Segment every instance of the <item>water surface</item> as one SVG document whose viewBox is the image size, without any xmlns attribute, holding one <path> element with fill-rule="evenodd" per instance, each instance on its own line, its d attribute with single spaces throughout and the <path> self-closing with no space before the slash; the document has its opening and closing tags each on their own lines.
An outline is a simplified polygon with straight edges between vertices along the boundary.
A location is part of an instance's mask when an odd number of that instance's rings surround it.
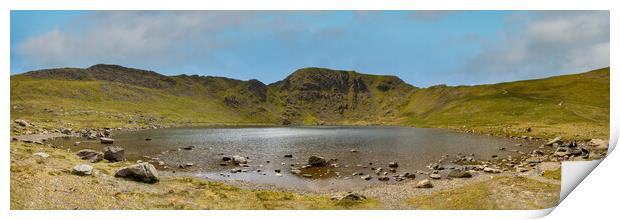
<svg viewBox="0 0 620 220">
<path fill-rule="evenodd" d="M 394 127 L 372 126 L 364 127 L 332 126 L 318 127 L 246 127 L 224 128 L 175 128 L 133 131 L 119 131 L 114 133 L 115 146 L 124 146 L 128 160 L 152 161 L 164 174 L 175 175 L 188 175 L 217 180 L 240 180 L 258 183 L 273 184 L 280 187 L 310 190 L 352 189 L 372 184 L 380 184 L 371 168 L 382 168 L 386 171 L 388 162 L 394 161 L 399 163 L 396 174 L 407 172 L 413 173 L 417 170 L 429 171 L 426 165 L 436 162 L 444 155 L 455 156 L 458 152 L 467 155 L 474 154 L 476 159 L 489 160 L 495 154 L 501 158 L 516 154 L 509 149 L 526 151 L 533 148 L 533 144 L 511 139 L 451 132 L 443 130 L 406 127 Z M 307 158 L 312 155 L 316 155 L 335 160 L 331 162 L 338 167 L 303 170 L 314 175 L 312 179 L 290 174 L 291 163 L 297 168 L 307 163 Z M 249 167 L 243 169 L 248 172 L 230 173 L 234 165 L 221 166 L 222 157 L 234 155 L 249 157 Z M 56 143 L 77 150 L 86 148 L 102 150 L 105 146 L 97 141 L 79 139 L 82 143 L 77 146 L 72 146 L 76 139 L 57 139 Z M 375 176 L 372 181 L 364 181 L 358 176 L 350 176 L 355 172 L 361 172 Z M 193 163 L 192 167 L 179 169 L 179 165 Z M 181 148 L 192 145 L 196 147 L 192 150 L 185 150 Z M 276 176 L 275 169 L 280 169 L 282 176 Z M 510 151 L 499 151 L 499 147 L 505 147 Z M 292 154 L 293 158 L 284 158 L 288 154 Z M 160 160 L 164 165 L 157 165 Z M 144 141 L 148 137 L 152 141 Z M 350 152 L 353 148 L 358 152 Z M 525 145 L 517 147 L 518 143 Z"/>
</svg>

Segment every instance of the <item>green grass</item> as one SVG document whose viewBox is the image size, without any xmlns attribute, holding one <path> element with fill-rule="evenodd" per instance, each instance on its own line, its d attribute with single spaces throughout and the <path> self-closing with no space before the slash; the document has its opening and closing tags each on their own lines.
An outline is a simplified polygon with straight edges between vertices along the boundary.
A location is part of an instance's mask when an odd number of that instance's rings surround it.
<svg viewBox="0 0 620 220">
<path fill-rule="evenodd" d="M 406 123 L 413 126 L 432 127 L 442 127 L 466 130 L 472 130 L 482 133 L 493 133 L 499 135 L 529 135 L 547 137 L 561 135 L 567 138 L 587 139 L 596 137 L 601 138 L 607 138 L 609 134 L 609 98 L 610 90 L 609 77 L 609 67 L 581 74 L 560 76 L 543 79 L 522 81 L 489 85 L 450 87 L 439 86 L 420 90 L 413 95 L 411 101 L 403 111 L 407 114 Z M 531 133 L 524 132 L 529 127 L 533 129 Z"/>
<path fill-rule="evenodd" d="M 451 190 L 435 192 L 429 195 L 418 196 L 410 199 L 407 202 L 419 209 L 448 210 L 486 210 L 509 209 L 542 209 L 551 207 L 556 205 L 559 198 L 560 186 L 558 185 L 545 183 L 522 177 L 497 177 L 490 180 Z"/>
<path fill-rule="evenodd" d="M 557 168 L 559 169 L 551 170 L 547 170 L 542 173 L 542 175 L 543 177 L 555 180 L 561 180 L 561 168 Z"/>
</svg>

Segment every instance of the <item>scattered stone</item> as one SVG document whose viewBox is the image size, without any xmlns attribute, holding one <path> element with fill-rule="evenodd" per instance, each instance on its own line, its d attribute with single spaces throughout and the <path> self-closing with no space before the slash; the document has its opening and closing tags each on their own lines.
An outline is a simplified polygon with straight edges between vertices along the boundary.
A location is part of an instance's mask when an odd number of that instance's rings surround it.
<svg viewBox="0 0 620 220">
<path fill-rule="evenodd" d="M 280 173 L 278 173 L 274 174 L 278 177 L 282 177 L 284 175 Z"/>
<path fill-rule="evenodd" d="M 102 137 L 103 138 L 100 138 L 101 145 L 102 144 L 113 144 L 114 140 L 114 139 Z"/>
<path fill-rule="evenodd" d="M 359 151 L 356 149 L 350 149 L 350 152 L 352 153 L 356 153 Z"/>
<path fill-rule="evenodd" d="M 553 139 L 546 143 L 545 145 L 550 146 L 554 145 L 552 144 L 557 144 L 561 145 L 562 143 L 562 137 L 557 137 Z"/>
<path fill-rule="evenodd" d="M 432 179 L 441 179 L 441 175 L 437 174 L 431 174 L 428 176 Z"/>
<path fill-rule="evenodd" d="M 48 154 L 44 152 L 36 152 L 38 153 L 34 153 L 33 156 L 35 156 L 39 157 L 43 159 L 45 159 L 49 157 L 49 154 Z"/>
<path fill-rule="evenodd" d="M 432 188 L 433 186 L 433 185 L 430 180 L 426 179 L 419 181 L 416 185 L 415 187 L 418 188 Z"/>
<path fill-rule="evenodd" d="M 393 168 L 397 168 L 399 166 L 397 162 L 389 162 L 388 165 L 388 167 Z"/>
<path fill-rule="evenodd" d="M 308 164 L 314 167 L 320 167 L 327 166 L 328 164 L 328 163 L 323 157 L 317 156 L 310 156 L 308 160 Z"/>
<path fill-rule="evenodd" d="M 310 174 L 303 174 L 302 176 L 306 178 L 311 178 L 314 177 Z"/>
<path fill-rule="evenodd" d="M 591 148 L 593 149 L 604 150 L 608 149 L 609 143 L 608 141 L 600 139 L 593 139 L 589 141 L 587 145 Z"/>
<path fill-rule="evenodd" d="M 81 142 L 77 141 L 79 142 L 75 142 L 74 145 L 74 146 L 78 146 Z"/>
<path fill-rule="evenodd" d="M 118 177 L 130 179 L 137 181 L 148 183 L 154 183 L 159 181 L 158 173 L 155 167 L 151 163 L 145 162 L 147 163 L 140 163 L 126 167 L 122 168 L 115 173 L 115 177 Z"/>
<path fill-rule="evenodd" d="M 70 135 L 72 133 L 72 129 L 70 128 L 61 128 L 61 133 L 63 134 Z"/>
<path fill-rule="evenodd" d="M 23 127 L 27 127 L 31 125 L 25 120 L 21 119 L 18 119 L 14 121 L 14 122 Z"/>
<path fill-rule="evenodd" d="M 274 172 L 279 173 L 282 171 L 279 169 L 275 169 Z"/>
<path fill-rule="evenodd" d="M 223 159 L 221 160 L 226 161 L 230 161 L 233 159 L 231 157 L 225 156 L 221 158 Z"/>
<path fill-rule="evenodd" d="M 373 177 L 369 175 L 368 175 L 361 176 L 361 179 L 366 180 L 371 180 L 372 178 Z"/>
<path fill-rule="evenodd" d="M 149 138 L 145 138 L 145 141 L 151 141 L 153 139 Z"/>
<path fill-rule="evenodd" d="M 363 195 L 357 193 L 347 192 L 347 193 L 343 195 L 339 195 L 331 197 L 331 200 L 342 201 L 360 201 L 368 199 Z"/>
<path fill-rule="evenodd" d="M 459 170 L 452 170 L 448 175 L 448 177 L 457 178 L 468 178 L 472 177 L 471 173 L 467 171 Z"/>
<path fill-rule="evenodd" d="M 491 173 L 501 173 L 501 170 L 489 167 L 485 167 L 483 170 L 484 172 Z"/>
<path fill-rule="evenodd" d="M 389 177 L 387 176 L 381 176 L 377 178 L 379 179 L 377 180 L 382 181 L 389 181 Z"/>
<path fill-rule="evenodd" d="M 416 175 L 415 174 L 406 172 L 407 173 L 405 173 L 400 176 L 410 179 L 415 179 L 416 177 Z"/>
<path fill-rule="evenodd" d="M 87 164 L 81 164 L 73 167 L 71 173 L 75 175 L 82 176 L 92 175 L 92 173 L 93 167 Z"/>
<path fill-rule="evenodd" d="M 192 145 L 188 145 L 190 146 L 185 146 L 181 149 L 188 150 L 192 150 L 196 147 Z"/>
<path fill-rule="evenodd" d="M 291 154 L 287 154 L 283 156 L 286 158 L 291 158 L 294 156 Z"/>
<path fill-rule="evenodd" d="M 124 152 L 124 148 L 115 146 L 109 146 L 104 149 L 104 159 L 105 159 L 111 162 L 117 162 L 125 160 Z"/>
<path fill-rule="evenodd" d="M 234 168 L 230 170 L 230 173 L 237 173 L 242 171 L 241 168 Z"/>
<path fill-rule="evenodd" d="M 92 163 L 98 162 L 104 159 L 104 154 L 100 152 L 95 151 L 91 149 L 85 149 L 78 151 L 76 154 L 79 158 L 83 160 L 87 160 Z"/>
<path fill-rule="evenodd" d="M 292 169 L 291 168 L 290 173 L 297 175 L 301 174 L 301 171 L 297 169 Z"/>
<path fill-rule="evenodd" d="M 233 157 L 232 155 L 232 159 L 233 163 L 238 164 L 247 164 L 247 159 L 244 157 L 238 155 L 234 155 Z"/>
</svg>

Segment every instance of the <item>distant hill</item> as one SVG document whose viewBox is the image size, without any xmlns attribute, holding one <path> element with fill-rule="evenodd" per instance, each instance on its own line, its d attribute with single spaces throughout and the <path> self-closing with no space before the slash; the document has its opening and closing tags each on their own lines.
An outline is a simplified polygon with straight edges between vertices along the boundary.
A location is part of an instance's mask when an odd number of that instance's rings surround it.
<svg viewBox="0 0 620 220">
<path fill-rule="evenodd" d="M 188 75 L 166 76 L 155 72 L 110 65 L 99 64 L 85 69 L 69 68 L 39 70 L 11 76 L 11 118 L 34 121 L 44 127 L 140 127 L 156 125 L 180 126 L 185 125 L 242 124 L 365 125 L 371 124 L 440 127 L 506 135 L 520 135 L 530 126 L 534 135 L 581 135 L 591 137 L 601 137 L 609 134 L 609 68 L 579 74 L 490 85 L 418 88 L 408 84 L 395 76 L 373 75 L 347 71 L 318 68 L 305 68 L 297 70 L 283 80 L 267 85 L 257 80 L 245 81 L 221 77 Z"/>
</svg>

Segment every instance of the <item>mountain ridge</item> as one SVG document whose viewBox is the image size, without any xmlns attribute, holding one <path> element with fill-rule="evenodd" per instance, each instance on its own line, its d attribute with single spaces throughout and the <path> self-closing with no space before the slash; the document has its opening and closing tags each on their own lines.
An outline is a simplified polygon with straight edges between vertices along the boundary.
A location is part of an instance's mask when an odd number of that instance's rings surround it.
<svg viewBox="0 0 620 220">
<path fill-rule="evenodd" d="M 243 80 L 214 76 L 183 75 L 167 76 L 151 71 L 106 64 L 99 64 L 86 68 L 62 68 L 33 71 L 11 76 L 11 102 L 13 106 L 11 113 L 12 118 L 30 118 L 36 121 L 47 120 L 43 109 L 52 109 L 68 121 L 92 121 L 94 125 L 103 121 L 92 116 L 77 116 L 71 111 L 98 110 L 118 116 L 110 122 L 115 126 L 128 126 L 126 121 L 134 121 L 139 116 L 150 118 L 149 124 L 240 124 L 244 123 L 271 124 L 340 125 L 365 125 L 372 124 L 454 128 L 476 132 L 507 134 L 519 134 L 527 127 L 534 127 L 545 135 L 555 132 L 573 135 L 567 127 L 576 123 L 590 131 L 589 136 L 599 136 L 610 131 L 598 131 L 609 125 L 609 67 L 583 73 L 520 81 L 472 86 L 449 86 L 441 85 L 424 88 L 419 88 L 405 82 L 396 76 L 367 74 L 354 71 L 340 70 L 312 67 L 298 69 L 280 81 L 267 84 L 255 79 Z M 562 130 L 554 129 L 540 122 L 561 124 Z"/>
</svg>

